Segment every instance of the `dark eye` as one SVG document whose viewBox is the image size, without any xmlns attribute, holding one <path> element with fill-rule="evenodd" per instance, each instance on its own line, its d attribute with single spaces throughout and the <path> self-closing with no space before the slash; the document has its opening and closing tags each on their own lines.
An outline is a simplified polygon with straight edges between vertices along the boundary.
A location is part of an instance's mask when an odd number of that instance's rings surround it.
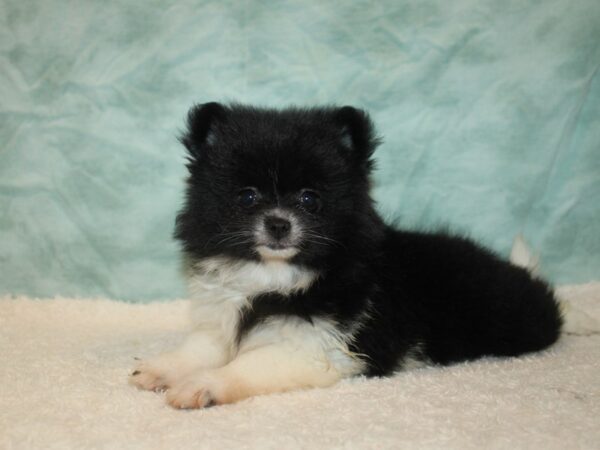
<svg viewBox="0 0 600 450">
<path fill-rule="evenodd" d="M 301 193 L 299 200 L 300 205 L 306 210 L 310 212 L 317 210 L 320 204 L 319 199 L 319 195 L 315 192 L 306 190 Z"/>
<path fill-rule="evenodd" d="M 257 203 L 258 199 L 258 194 L 256 190 L 251 188 L 241 190 L 238 194 L 238 201 L 239 205 L 245 208 L 249 208 L 253 206 Z"/>
</svg>

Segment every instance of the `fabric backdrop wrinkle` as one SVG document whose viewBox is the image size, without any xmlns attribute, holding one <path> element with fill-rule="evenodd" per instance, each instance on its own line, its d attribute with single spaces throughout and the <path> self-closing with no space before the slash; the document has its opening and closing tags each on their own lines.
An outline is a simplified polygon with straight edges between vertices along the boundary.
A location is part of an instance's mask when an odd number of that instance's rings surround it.
<svg viewBox="0 0 600 450">
<path fill-rule="evenodd" d="M 600 4 L 597 0 L 498 1 L 393 0 L 340 2 L 312 0 L 262 1 L 176 0 L 81 2 L 73 0 L 0 0 L 0 292 L 38 296 L 99 296 L 135 301 L 184 297 L 184 283 L 179 270 L 179 248 L 172 238 L 175 217 L 183 199 L 185 153 L 178 141 L 190 105 L 210 101 L 237 101 L 270 106 L 329 104 L 349 104 L 368 109 L 384 142 L 378 150 L 373 194 L 384 217 L 404 227 L 424 229 L 447 228 L 473 237 L 506 256 L 515 235 L 521 233 L 541 259 L 541 272 L 555 283 L 576 283 L 597 279 L 600 271 Z"/>
</svg>

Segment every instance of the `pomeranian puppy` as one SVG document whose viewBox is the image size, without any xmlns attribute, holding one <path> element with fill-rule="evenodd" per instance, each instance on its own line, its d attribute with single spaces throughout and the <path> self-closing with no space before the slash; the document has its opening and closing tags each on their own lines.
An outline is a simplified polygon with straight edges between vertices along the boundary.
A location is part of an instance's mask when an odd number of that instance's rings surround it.
<svg viewBox="0 0 600 450">
<path fill-rule="evenodd" d="M 427 233 L 397 230 L 385 224 L 377 214 L 369 192 L 372 155 L 379 141 L 367 113 L 353 107 L 293 108 L 278 110 L 231 104 L 208 103 L 191 108 L 182 142 L 189 154 L 186 202 L 177 219 L 175 237 L 182 242 L 189 279 L 193 330 L 179 349 L 139 363 L 130 377 L 131 383 L 146 390 L 166 390 L 167 403 L 178 408 L 197 408 L 233 402 L 252 396 L 303 388 L 328 386 L 353 375 L 382 376 L 427 364 L 449 364 L 485 356 L 513 356 L 544 349 L 559 339 L 562 320 L 551 286 L 469 240 L 444 233 Z"/>
</svg>

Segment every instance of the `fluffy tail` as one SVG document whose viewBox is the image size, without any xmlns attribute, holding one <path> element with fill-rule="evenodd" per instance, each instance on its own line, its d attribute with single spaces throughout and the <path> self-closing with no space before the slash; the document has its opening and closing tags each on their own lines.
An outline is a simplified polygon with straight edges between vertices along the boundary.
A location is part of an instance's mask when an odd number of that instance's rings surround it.
<svg viewBox="0 0 600 450">
<path fill-rule="evenodd" d="M 583 311 L 579 309 L 571 302 L 566 299 L 557 296 L 562 317 L 564 322 L 562 331 L 567 334 L 580 335 L 588 335 L 600 333 L 600 322 Z M 524 268 L 530 272 L 533 276 L 537 276 L 539 265 L 539 256 L 532 253 L 522 234 L 518 234 L 514 240 L 510 255 L 510 262 L 515 265 Z"/>
</svg>

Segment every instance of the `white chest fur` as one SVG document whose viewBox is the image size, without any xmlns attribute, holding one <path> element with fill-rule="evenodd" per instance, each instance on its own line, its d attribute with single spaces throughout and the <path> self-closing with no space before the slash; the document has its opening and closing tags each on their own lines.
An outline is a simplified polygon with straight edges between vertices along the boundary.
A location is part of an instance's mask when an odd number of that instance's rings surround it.
<svg viewBox="0 0 600 450">
<path fill-rule="evenodd" d="M 307 289 L 318 276 L 315 271 L 280 260 L 265 262 L 231 260 L 223 257 L 215 257 L 202 260 L 195 265 L 196 275 L 191 278 L 191 289 L 197 288 L 196 282 L 217 284 L 237 291 L 249 298 L 262 292 L 275 291 L 284 294 L 288 294 L 294 291 Z"/>
<path fill-rule="evenodd" d="M 283 261 L 261 262 L 232 260 L 220 257 L 206 259 L 196 263 L 189 281 L 189 289 L 192 301 L 191 308 L 192 323 L 195 330 L 214 334 L 225 343 L 229 350 L 233 350 L 237 333 L 237 326 L 241 309 L 248 304 L 252 297 L 264 292 L 278 292 L 284 294 L 289 294 L 295 291 L 307 289 L 318 276 L 317 272 Z"/>
</svg>

